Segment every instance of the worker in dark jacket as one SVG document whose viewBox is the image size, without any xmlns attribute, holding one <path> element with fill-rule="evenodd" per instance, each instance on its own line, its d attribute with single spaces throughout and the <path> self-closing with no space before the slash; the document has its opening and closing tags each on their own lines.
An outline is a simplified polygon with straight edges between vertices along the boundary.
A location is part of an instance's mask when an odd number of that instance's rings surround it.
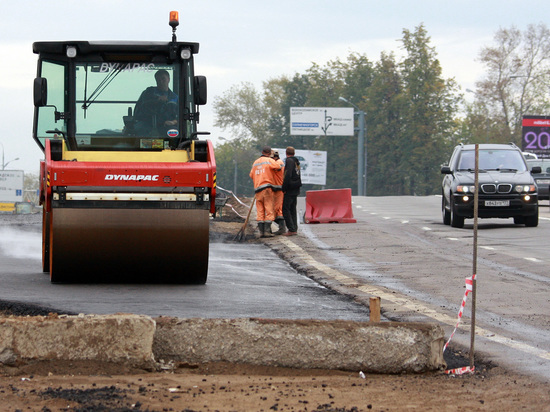
<svg viewBox="0 0 550 412">
<path fill-rule="evenodd" d="M 283 205 L 283 215 L 288 231 L 282 235 L 289 236 L 296 235 L 298 227 L 297 218 L 297 198 L 300 192 L 300 187 L 302 186 L 300 170 L 300 162 L 295 156 L 295 148 L 289 146 L 286 150 L 286 155 L 283 181 L 282 188 L 284 194 Z"/>
</svg>

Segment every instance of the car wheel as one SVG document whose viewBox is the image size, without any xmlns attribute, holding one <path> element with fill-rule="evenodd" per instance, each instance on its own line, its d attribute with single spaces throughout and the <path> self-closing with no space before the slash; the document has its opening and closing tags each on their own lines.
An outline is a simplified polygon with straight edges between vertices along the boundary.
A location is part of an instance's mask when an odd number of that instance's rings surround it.
<svg viewBox="0 0 550 412">
<path fill-rule="evenodd" d="M 463 228 L 464 226 L 464 217 L 460 216 L 459 217 L 456 213 L 453 197 L 451 195 L 450 208 L 450 223 L 452 227 L 459 228 Z"/>
<path fill-rule="evenodd" d="M 446 209 L 446 200 L 444 195 L 443 193 L 442 200 L 442 216 L 443 224 L 446 225 L 450 225 L 451 221 L 451 216 L 450 211 Z"/>
<path fill-rule="evenodd" d="M 526 228 L 527 227 L 537 227 L 538 225 L 538 213 L 535 214 L 530 216 L 526 216 L 524 219 Z"/>
</svg>

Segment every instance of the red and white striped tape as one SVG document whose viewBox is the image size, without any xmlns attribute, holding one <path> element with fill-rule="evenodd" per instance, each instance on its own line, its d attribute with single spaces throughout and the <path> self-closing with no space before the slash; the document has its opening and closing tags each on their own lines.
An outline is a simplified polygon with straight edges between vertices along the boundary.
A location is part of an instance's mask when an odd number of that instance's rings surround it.
<svg viewBox="0 0 550 412">
<path fill-rule="evenodd" d="M 469 367 L 471 366 L 465 366 L 467 367 L 463 367 L 454 369 L 447 370 L 446 369 L 445 374 L 452 375 L 461 375 L 465 374 L 474 373 L 475 369 L 475 366 Z"/>
<path fill-rule="evenodd" d="M 466 288 L 465 292 L 458 315 L 458 319 L 454 329 L 451 335 L 448 340 L 444 346 L 443 351 L 444 352 L 449 344 L 455 333 L 458 327 L 462 317 L 467 298 L 469 292 L 473 290 L 473 281 L 477 275 L 473 274 L 472 276 L 465 279 Z"/>
</svg>

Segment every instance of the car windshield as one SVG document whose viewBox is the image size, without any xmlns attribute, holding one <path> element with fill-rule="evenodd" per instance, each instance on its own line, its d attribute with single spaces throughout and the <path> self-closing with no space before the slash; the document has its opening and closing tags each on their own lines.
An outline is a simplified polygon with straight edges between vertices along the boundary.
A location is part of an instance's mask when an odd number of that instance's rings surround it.
<svg viewBox="0 0 550 412">
<path fill-rule="evenodd" d="M 541 167 L 542 174 L 543 173 L 550 173 L 550 160 L 528 160 L 527 163 L 530 169 L 537 166 Z"/>
<path fill-rule="evenodd" d="M 522 172 L 527 171 L 525 163 L 520 152 L 516 150 L 489 150 L 481 149 L 479 152 L 479 170 L 486 170 L 515 171 Z M 466 150 L 461 153 L 458 165 L 458 170 L 475 170 L 475 150 Z"/>
</svg>

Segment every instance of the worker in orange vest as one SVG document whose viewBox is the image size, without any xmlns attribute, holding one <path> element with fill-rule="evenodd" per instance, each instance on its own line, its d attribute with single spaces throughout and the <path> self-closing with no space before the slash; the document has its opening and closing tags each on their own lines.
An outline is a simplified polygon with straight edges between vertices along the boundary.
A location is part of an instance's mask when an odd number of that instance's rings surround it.
<svg viewBox="0 0 550 412">
<path fill-rule="evenodd" d="M 284 175 L 284 162 L 280 159 L 278 151 L 274 150 L 273 149 L 271 157 L 278 163 L 283 167 L 280 171 L 276 171 L 274 175 L 275 179 L 274 192 L 274 201 L 275 221 L 278 225 L 278 229 L 273 235 L 280 235 L 285 233 L 286 229 L 285 221 L 282 210 L 283 204 L 284 194 L 282 191 L 282 187 Z"/>
<path fill-rule="evenodd" d="M 256 200 L 257 222 L 261 237 L 269 237 L 273 236 L 271 229 L 271 225 L 275 218 L 274 201 L 274 194 L 273 187 L 275 184 L 275 172 L 282 170 L 282 165 L 271 158 L 271 147 L 264 146 L 260 157 L 254 162 L 249 175 L 253 181 Z"/>
</svg>

